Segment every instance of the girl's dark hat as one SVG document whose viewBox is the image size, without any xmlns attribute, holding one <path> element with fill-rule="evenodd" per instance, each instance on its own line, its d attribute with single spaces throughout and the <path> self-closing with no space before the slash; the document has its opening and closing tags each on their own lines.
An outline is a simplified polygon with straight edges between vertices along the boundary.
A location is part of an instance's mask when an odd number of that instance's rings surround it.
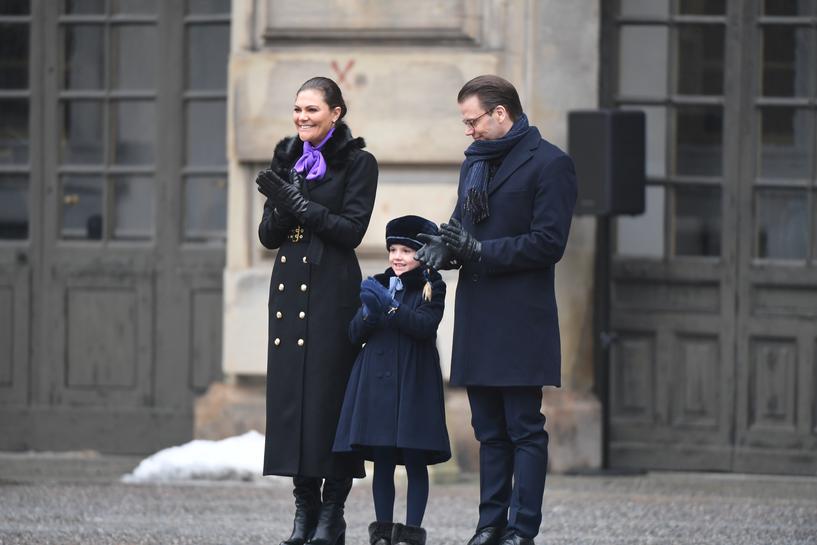
<svg viewBox="0 0 817 545">
<path fill-rule="evenodd" d="M 418 234 L 423 233 L 433 235 L 439 234 L 436 224 L 424 218 L 413 215 L 407 215 L 390 220 L 386 227 L 386 244 L 387 248 L 393 244 L 400 244 L 411 248 L 415 250 L 419 249 L 424 243 L 417 238 Z"/>
</svg>

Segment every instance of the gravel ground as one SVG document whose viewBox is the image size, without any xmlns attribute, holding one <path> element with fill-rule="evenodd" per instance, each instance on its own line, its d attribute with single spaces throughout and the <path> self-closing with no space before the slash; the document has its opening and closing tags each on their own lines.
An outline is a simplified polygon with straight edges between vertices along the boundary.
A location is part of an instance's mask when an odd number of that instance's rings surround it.
<svg viewBox="0 0 817 545">
<path fill-rule="evenodd" d="M 80 459 L 54 456 L 46 460 L 0 454 L 0 545 L 82 544 L 86 545 L 121 544 L 274 544 L 289 534 L 292 509 L 291 491 L 287 486 L 271 482 L 237 483 L 220 482 L 149 485 L 122 484 L 113 477 L 133 466 L 134 461 L 107 457 Z M 546 492 L 543 523 L 537 543 L 541 545 L 569 543 L 580 544 L 752 545 L 756 544 L 817 545 L 817 478 L 782 477 L 665 472 L 623 476 L 550 476 Z M 476 520 L 477 482 L 470 480 L 453 484 L 433 485 L 425 522 L 429 545 L 463 545 L 472 534 Z M 354 486 L 347 505 L 347 544 L 367 544 L 366 527 L 374 516 L 367 482 Z M 397 515 L 404 514 L 404 488 L 398 487 Z"/>
</svg>

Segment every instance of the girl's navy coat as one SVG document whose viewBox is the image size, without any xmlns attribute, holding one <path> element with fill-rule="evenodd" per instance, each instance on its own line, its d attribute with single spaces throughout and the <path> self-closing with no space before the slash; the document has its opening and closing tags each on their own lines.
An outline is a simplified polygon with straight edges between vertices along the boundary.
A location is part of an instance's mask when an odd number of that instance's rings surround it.
<svg viewBox="0 0 817 545">
<path fill-rule="evenodd" d="M 373 459 L 371 447 L 386 446 L 424 450 L 427 454 L 427 465 L 443 462 L 451 457 L 445 418 L 442 376 L 435 342 L 437 328 L 443 316 L 446 285 L 436 270 L 428 273 L 433 295 L 430 301 L 423 300 L 422 291 L 426 281 L 422 269 L 418 267 L 401 275 L 404 288 L 397 297 L 400 302 L 399 310 L 375 326 L 363 320 L 362 308 L 358 310 L 349 327 L 350 338 L 356 346 L 363 345 L 349 378 L 333 449 L 336 453 L 358 451 L 369 460 Z M 389 278 L 395 276 L 391 268 L 374 278 L 388 287 Z M 401 454 L 398 449 L 398 463 L 402 463 Z"/>
</svg>

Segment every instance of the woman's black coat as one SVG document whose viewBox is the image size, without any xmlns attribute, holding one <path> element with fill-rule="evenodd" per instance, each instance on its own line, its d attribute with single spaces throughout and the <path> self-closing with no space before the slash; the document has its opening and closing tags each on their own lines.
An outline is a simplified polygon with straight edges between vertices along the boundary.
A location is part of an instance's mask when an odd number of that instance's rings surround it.
<svg viewBox="0 0 817 545">
<path fill-rule="evenodd" d="M 429 279 L 432 289 L 431 301 L 425 301 L 421 294 L 426 281 L 420 267 L 400 275 L 405 289 L 398 293 L 399 309 L 376 326 L 363 319 L 362 310 L 358 310 L 349 327 L 350 338 L 358 346 L 363 345 L 349 380 L 334 446 L 335 452 L 360 452 L 368 459 L 373 459 L 372 446 L 382 446 L 425 450 L 427 465 L 443 462 L 451 457 L 445 418 L 443 384 L 436 344 L 436 332 L 443 315 L 446 286 L 438 272 L 431 272 Z M 390 269 L 375 278 L 386 287 L 394 273 Z M 403 464 L 402 452 L 398 451 L 397 462 Z"/>
<path fill-rule="evenodd" d="M 322 179 L 306 181 L 305 193 L 310 201 L 301 232 L 296 231 L 296 220 L 275 213 L 273 203 L 267 201 L 259 228 L 259 239 L 266 248 L 278 250 L 270 284 L 269 306 L 266 443 L 263 474 L 298 475 L 316 477 L 360 477 L 364 475 L 363 462 L 359 456 L 332 454 L 332 446 L 346 384 L 358 350 L 347 338 L 347 327 L 357 308 L 361 273 L 354 249 L 359 245 L 367 229 L 375 200 L 378 172 L 375 157 L 363 150 L 364 140 L 353 138 L 347 126 L 340 123 L 322 151 L 328 169 Z M 289 171 L 302 153 L 303 144 L 296 136 L 282 140 L 277 146 L 270 168 L 287 180 Z"/>
</svg>

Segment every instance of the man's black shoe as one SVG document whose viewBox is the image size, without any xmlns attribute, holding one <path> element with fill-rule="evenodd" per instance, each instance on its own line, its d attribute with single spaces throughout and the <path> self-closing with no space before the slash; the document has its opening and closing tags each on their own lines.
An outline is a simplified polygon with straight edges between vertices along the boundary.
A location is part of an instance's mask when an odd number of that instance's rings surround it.
<svg viewBox="0 0 817 545">
<path fill-rule="evenodd" d="M 534 545 L 534 539 L 521 536 L 512 530 L 506 533 L 501 539 L 498 543 L 498 545 Z"/>
<path fill-rule="evenodd" d="M 505 528 L 499 527 L 490 527 L 490 526 L 478 530 L 472 538 L 468 541 L 467 545 L 498 545 L 498 544 Z"/>
</svg>

